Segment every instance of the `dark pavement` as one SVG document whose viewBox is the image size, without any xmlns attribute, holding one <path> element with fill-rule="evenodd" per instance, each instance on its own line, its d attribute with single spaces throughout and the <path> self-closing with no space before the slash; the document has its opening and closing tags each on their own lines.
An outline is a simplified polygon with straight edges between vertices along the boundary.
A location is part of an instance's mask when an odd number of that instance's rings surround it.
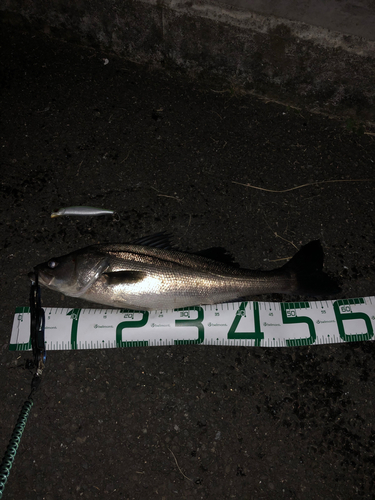
<svg viewBox="0 0 375 500">
<path fill-rule="evenodd" d="M 139 66 L 96 51 L 54 41 L 43 36 L 2 26 L 0 71 L 1 153 L 0 239 L 1 257 L 1 367 L 0 454 L 4 453 L 19 412 L 29 392 L 31 372 L 24 367 L 28 354 L 7 351 L 15 306 L 28 305 L 29 285 L 27 274 L 37 263 L 93 243 L 124 242 L 163 230 L 171 231 L 180 249 L 193 251 L 214 246 L 225 246 L 243 267 L 271 269 L 279 264 L 271 261 L 291 256 L 300 245 L 320 238 L 326 254 L 326 268 L 342 280 L 342 298 L 375 295 L 374 199 L 375 191 L 374 173 L 375 139 L 368 128 L 352 121 L 340 121 L 242 94 L 239 90 Z M 375 347 L 372 341 L 352 344 L 283 348 L 176 346 L 48 353 L 48 363 L 4 493 L 3 499 L 188 499 L 289 500 L 374 498 L 375 440 Z M 122 216 L 119 222 L 106 218 L 50 218 L 51 210 L 70 205 L 92 205 L 116 210 Z M 44 304 L 65 307 L 91 307 L 88 303 L 43 289 Z M 256 190 L 233 182 L 277 190 L 311 184 L 285 193 Z M 279 296 L 261 296 L 258 300 L 289 300 Z"/>
</svg>

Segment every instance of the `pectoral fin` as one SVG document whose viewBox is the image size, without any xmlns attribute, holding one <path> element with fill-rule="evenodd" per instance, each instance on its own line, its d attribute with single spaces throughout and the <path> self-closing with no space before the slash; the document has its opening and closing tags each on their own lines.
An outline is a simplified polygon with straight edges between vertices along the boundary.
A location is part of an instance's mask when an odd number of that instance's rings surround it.
<svg viewBox="0 0 375 500">
<path fill-rule="evenodd" d="M 113 286 L 117 285 L 126 284 L 136 283 L 142 281 L 147 275 L 147 273 L 142 271 L 120 271 L 114 272 L 103 273 L 102 278 L 104 278 L 107 284 Z"/>
</svg>

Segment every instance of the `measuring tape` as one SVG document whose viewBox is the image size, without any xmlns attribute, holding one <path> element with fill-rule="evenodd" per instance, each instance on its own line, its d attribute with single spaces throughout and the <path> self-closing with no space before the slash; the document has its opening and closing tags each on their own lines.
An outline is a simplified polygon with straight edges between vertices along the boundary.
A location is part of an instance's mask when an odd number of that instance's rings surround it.
<svg viewBox="0 0 375 500">
<path fill-rule="evenodd" d="M 134 311 L 122 309 L 91 309 L 45 308 L 45 341 L 47 350 L 63 350 L 108 348 L 142 346 L 159 346 L 185 344 L 241 346 L 285 347 L 373 340 L 375 320 L 375 296 L 370 297 L 324 301 L 284 303 L 266 302 L 241 302 L 189 307 L 183 309 L 151 311 Z M 10 343 L 10 350 L 31 350 L 30 331 L 30 307 L 16 307 Z"/>
</svg>

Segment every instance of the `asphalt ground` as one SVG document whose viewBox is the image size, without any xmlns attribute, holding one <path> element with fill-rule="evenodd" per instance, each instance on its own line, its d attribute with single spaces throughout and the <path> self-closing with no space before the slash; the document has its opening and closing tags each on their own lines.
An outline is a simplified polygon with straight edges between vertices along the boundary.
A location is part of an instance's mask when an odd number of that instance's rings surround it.
<svg viewBox="0 0 375 500">
<path fill-rule="evenodd" d="M 277 260 L 292 256 L 300 245 L 319 238 L 325 251 L 325 267 L 342 282 L 341 299 L 374 295 L 374 201 L 375 139 L 363 125 L 314 114 L 243 94 L 237 88 L 226 88 L 161 69 L 142 67 L 94 50 L 62 43 L 42 35 L 2 26 L 0 74 L 1 148 L 0 244 L 1 248 L 1 275 L 0 454 L 5 450 L 22 405 L 28 395 L 32 373 L 27 367 L 28 353 L 7 351 L 15 307 L 29 304 L 28 272 L 38 263 L 93 243 L 124 242 L 163 230 L 171 232 L 179 249 L 192 251 L 223 245 L 243 267 L 271 269 Z M 201 346 L 197 345 L 51 352 L 4 493 L 3 499 L 212 499 L 333 499 L 374 498 L 375 391 L 374 344 L 370 342 L 283 348 Z M 121 217 L 119 222 L 107 217 L 50 219 L 52 209 L 73 205 L 89 205 L 115 209 Z M 95 307 L 87 303 L 43 289 L 43 304 L 58 307 Z M 255 299 L 278 301 L 290 298 L 273 295 Z M 273 191 L 258 190 L 237 183 L 265 188 Z M 275 191 L 309 184 L 283 193 Z"/>
</svg>

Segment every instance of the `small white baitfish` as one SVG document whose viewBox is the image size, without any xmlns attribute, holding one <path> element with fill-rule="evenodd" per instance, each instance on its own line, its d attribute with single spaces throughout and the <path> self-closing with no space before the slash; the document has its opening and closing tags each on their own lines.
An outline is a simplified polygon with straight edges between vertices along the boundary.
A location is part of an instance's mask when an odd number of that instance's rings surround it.
<svg viewBox="0 0 375 500">
<path fill-rule="evenodd" d="M 99 208 L 87 206 L 73 206 L 71 207 L 61 208 L 52 212 L 51 214 L 51 218 L 54 218 L 62 216 L 90 216 L 111 215 L 116 216 L 116 211 Z"/>
<path fill-rule="evenodd" d="M 37 272 L 40 284 L 69 296 L 82 298 L 86 300 L 108 306 L 138 310 L 168 309 L 233 301 L 260 294 L 279 293 L 318 296 L 333 294 L 339 292 L 336 281 L 323 272 L 323 250 L 319 241 L 313 241 L 302 247 L 289 262 L 280 268 L 269 271 L 255 271 L 241 268 L 232 263 L 223 249 L 217 248 L 193 254 L 172 250 L 168 237 L 164 232 L 128 244 L 102 244 L 89 246 L 64 256 L 52 259 L 35 267 L 29 278 L 34 281 Z"/>
</svg>

